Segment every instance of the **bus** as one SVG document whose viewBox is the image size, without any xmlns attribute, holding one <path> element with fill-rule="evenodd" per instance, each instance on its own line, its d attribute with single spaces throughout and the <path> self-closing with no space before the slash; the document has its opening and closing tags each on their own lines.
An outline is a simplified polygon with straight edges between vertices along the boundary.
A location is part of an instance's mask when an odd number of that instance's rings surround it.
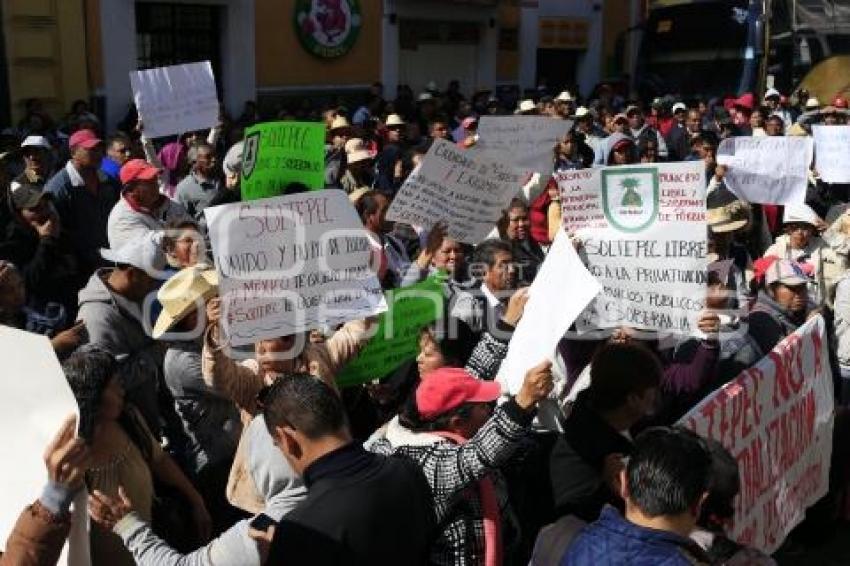
<svg viewBox="0 0 850 566">
<path fill-rule="evenodd" d="M 643 27 L 632 87 L 643 97 L 654 97 L 673 92 L 682 96 L 705 96 L 762 92 L 770 86 L 789 93 L 812 66 L 831 56 L 850 53 L 850 4 L 835 0 L 650 0 L 647 17 Z"/>
</svg>

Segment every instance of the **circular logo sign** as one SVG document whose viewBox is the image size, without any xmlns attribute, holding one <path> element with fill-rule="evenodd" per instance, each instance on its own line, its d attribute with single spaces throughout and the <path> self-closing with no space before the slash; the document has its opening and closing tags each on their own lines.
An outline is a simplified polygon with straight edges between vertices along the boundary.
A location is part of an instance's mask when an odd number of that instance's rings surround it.
<svg viewBox="0 0 850 566">
<path fill-rule="evenodd" d="M 358 0 L 297 0 L 295 6 L 295 28 L 297 37 L 304 48 L 315 56 L 323 58 L 335 58 L 346 54 L 354 44 L 359 34 L 361 23 L 361 12 Z"/>
</svg>

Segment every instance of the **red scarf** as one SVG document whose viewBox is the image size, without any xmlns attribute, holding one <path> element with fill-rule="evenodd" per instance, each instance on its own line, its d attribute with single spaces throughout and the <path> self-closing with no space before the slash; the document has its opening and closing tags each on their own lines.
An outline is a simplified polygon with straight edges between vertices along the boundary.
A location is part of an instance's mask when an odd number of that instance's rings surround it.
<svg viewBox="0 0 850 566">
<path fill-rule="evenodd" d="M 501 520 L 499 507 L 494 484 L 490 476 L 485 476 L 478 481 L 479 495 L 482 507 L 485 542 L 485 555 L 484 566 L 499 566 L 502 562 Z M 467 439 L 454 433 L 446 431 L 435 431 L 434 434 L 460 445 L 466 443 Z"/>
</svg>

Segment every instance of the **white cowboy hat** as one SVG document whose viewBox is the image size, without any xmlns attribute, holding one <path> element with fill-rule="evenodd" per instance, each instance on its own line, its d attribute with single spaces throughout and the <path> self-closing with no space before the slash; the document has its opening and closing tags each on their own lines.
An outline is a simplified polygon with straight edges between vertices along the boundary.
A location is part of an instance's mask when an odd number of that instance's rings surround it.
<svg viewBox="0 0 850 566">
<path fill-rule="evenodd" d="M 334 119 L 331 124 L 330 131 L 333 131 L 338 129 L 351 128 L 350 124 L 346 118 L 341 115 L 337 115 Z"/>
<path fill-rule="evenodd" d="M 152 330 L 152 338 L 158 339 L 180 321 L 200 307 L 199 302 L 204 303 L 218 293 L 218 276 L 215 270 L 209 268 L 205 265 L 200 265 L 183 269 L 164 283 L 157 293 L 157 297 L 163 308 Z"/>
<path fill-rule="evenodd" d="M 385 125 L 388 127 L 397 126 L 402 126 L 406 125 L 403 119 L 397 114 L 390 114 L 388 117 Z"/>
<path fill-rule="evenodd" d="M 517 109 L 516 113 L 520 114 L 530 112 L 536 111 L 537 107 L 535 103 L 530 99 L 526 99 L 521 101 Z"/>
<path fill-rule="evenodd" d="M 570 92 L 568 91 L 563 91 L 554 99 L 557 101 L 566 102 L 570 102 L 574 100 Z"/>
</svg>

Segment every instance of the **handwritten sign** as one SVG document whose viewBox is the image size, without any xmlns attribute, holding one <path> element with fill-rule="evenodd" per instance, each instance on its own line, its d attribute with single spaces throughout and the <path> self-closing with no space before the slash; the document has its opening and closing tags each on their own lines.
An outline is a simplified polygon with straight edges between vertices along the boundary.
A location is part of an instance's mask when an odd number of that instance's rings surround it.
<svg viewBox="0 0 850 566">
<path fill-rule="evenodd" d="M 554 175 L 560 187 L 564 226 L 568 232 L 574 232 L 583 244 L 581 254 L 590 271 L 602 285 L 602 292 L 577 322 L 579 329 L 608 328 L 624 325 L 635 328 L 689 334 L 694 327 L 697 316 L 703 308 L 706 289 L 707 244 L 706 239 L 704 165 L 700 162 L 621 166 L 559 172 Z"/>
<path fill-rule="evenodd" d="M 816 159 L 816 168 L 821 179 L 827 183 L 850 183 L 850 126 L 842 125 L 813 125 L 814 148 Z"/>
<path fill-rule="evenodd" d="M 482 116 L 479 121 L 478 133 L 480 137 L 480 148 L 501 153 L 518 169 L 527 173 L 540 173 L 548 178 L 554 167 L 554 146 L 572 129 L 573 121 L 537 116 Z"/>
<path fill-rule="evenodd" d="M 10 459 L 14 458 L 14 465 L 3 466 L 0 475 L 0 529 L 3 541 L 11 532 L 19 514 L 39 496 L 48 479 L 43 459 L 44 449 L 54 437 L 65 418 L 72 414 L 79 414 L 77 403 L 48 338 L 43 336 L 0 325 L 0 355 L 4 361 L 4 379 L 0 380 L 0 394 L 5 402 L 0 429 L 0 440 Z M 73 520 L 79 524 L 72 532 L 65 552 L 66 560 L 59 562 L 77 565 L 88 564 L 88 533 L 86 527 L 86 498 L 75 498 L 75 505 L 82 504 L 74 513 Z"/>
<path fill-rule="evenodd" d="M 806 509 L 827 493 L 832 442 L 834 398 L 825 322 L 818 315 L 782 341 L 762 360 L 704 400 L 681 419 L 680 424 L 702 436 L 720 442 L 737 459 L 741 480 L 741 490 L 735 501 L 735 513 L 731 536 L 740 543 L 753 546 L 769 554 L 778 549 L 787 535 L 804 517 Z"/>
<path fill-rule="evenodd" d="M 288 335 L 376 314 L 387 309 L 382 290 L 370 265 L 371 245 L 358 217 L 344 192 L 337 190 L 326 190 L 208 208 L 205 212 L 217 270 L 219 274 L 223 330 L 234 346 L 249 344 L 264 338 Z"/>
<path fill-rule="evenodd" d="M 213 72 L 210 63 L 206 62 L 178 65 L 130 72 L 130 80 L 136 106 L 144 126 L 144 133 L 149 138 L 156 138 L 214 127 L 219 122 L 219 108 Z"/>
<path fill-rule="evenodd" d="M 485 239 L 520 186 L 520 173 L 500 161 L 495 156 L 482 152 L 467 152 L 448 142 L 437 139 L 431 147 L 418 168 L 412 172 L 400 189 L 387 212 L 386 219 L 429 228 L 441 220 L 447 224 L 449 236 L 456 241 L 475 244 Z"/>
<path fill-rule="evenodd" d="M 724 178 L 725 185 L 739 198 L 748 202 L 764 204 L 798 204 L 804 202 L 808 179 L 808 172 L 813 158 L 813 142 L 811 138 L 795 137 L 734 137 L 722 140 L 717 153 L 717 162 L 727 168 Z"/>
<path fill-rule="evenodd" d="M 341 386 L 351 386 L 387 376 L 405 362 L 413 359 L 418 355 L 420 330 L 440 318 L 443 312 L 444 292 L 440 279 L 435 276 L 420 283 L 388 291 L 386 295 L 389 307 L 387 311 L 379 315 L 377 332 L 355 359 L 349 363 L 337 377 L 336 382 Z"/>
<path fill-rule="evenodd" d="M 295 182 L 301 183 L 313 190 L 324 189 L 324 153 L 325 129 L 322 123 L 302 122 L 273 122 L 255 125 L 246 131 L 241 186 L 242 200 L 249 200 L 280 196 L 288 184 Z"/>
</svg>

